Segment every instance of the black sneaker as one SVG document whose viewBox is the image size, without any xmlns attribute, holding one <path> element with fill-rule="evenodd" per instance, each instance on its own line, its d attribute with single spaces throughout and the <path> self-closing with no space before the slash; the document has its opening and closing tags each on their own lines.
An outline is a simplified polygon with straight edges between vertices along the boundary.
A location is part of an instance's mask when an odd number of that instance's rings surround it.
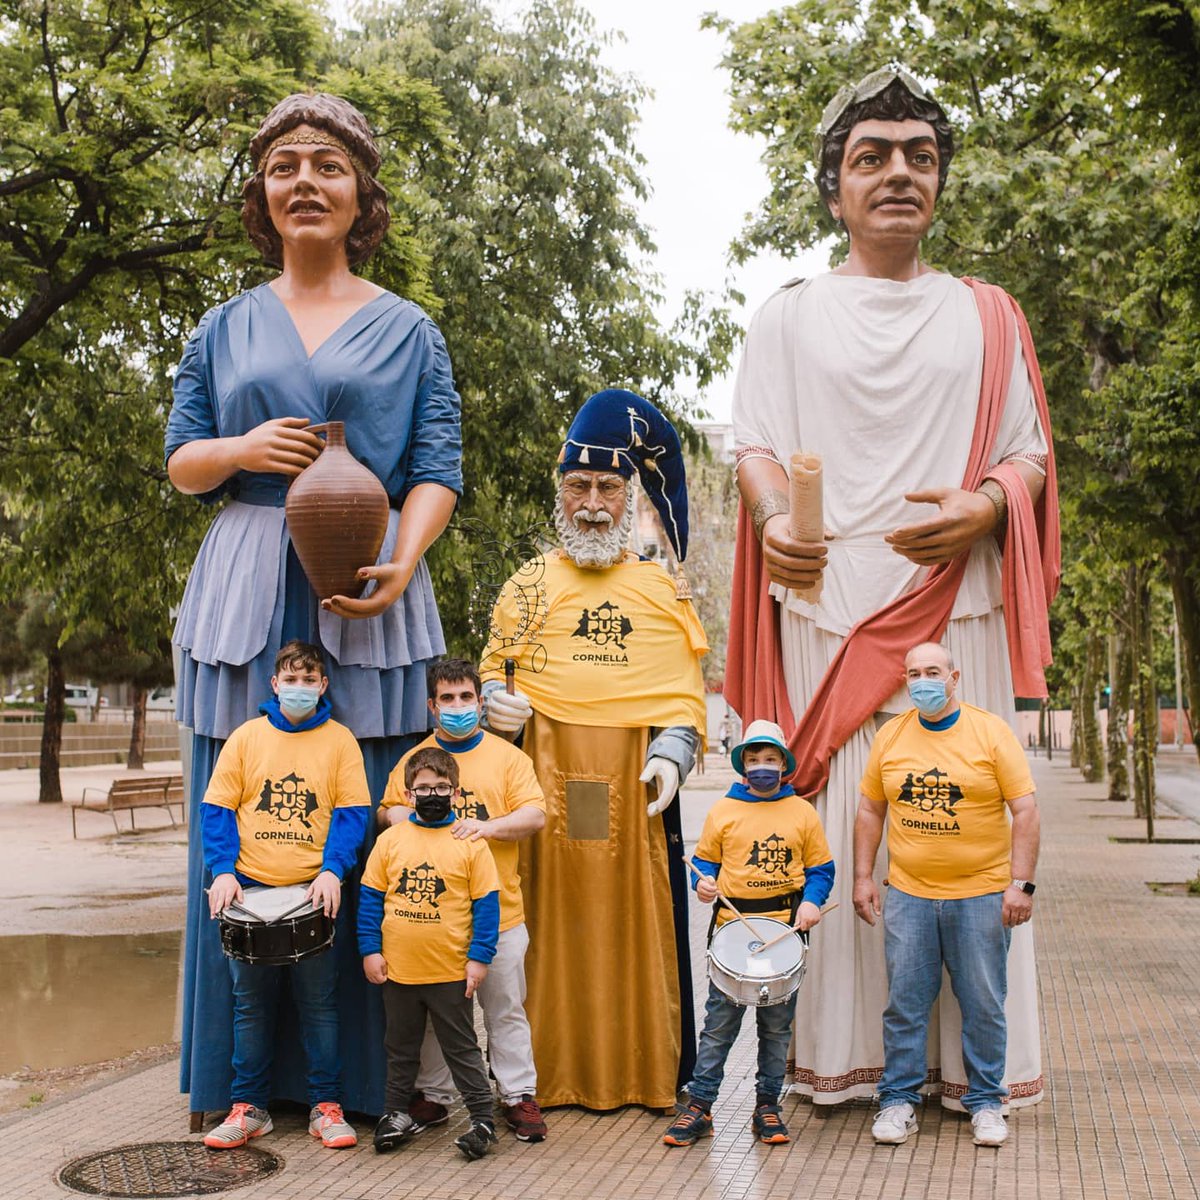
<svg viewBox="0 0 1200 1200">
<path fill-rule="evenodd" d="M 437 1102 L 429 1100 L 419 1093 L 414 1093 L 408 1107 L 408 1114 L 413 1120 L 413 1127 L 411 1133 L 415 1135 L 431 1127 L 446 1123 L 449 1117 L 449 1111 L 447 1107 Z"/>
<path fill-rule="evenodd" d="M 494 1126 L 488 1122 L 480 1120 L 473 1120 L 470 1129 L 455 1140 L 455 1145 L 469 1161 L 480 1159 L 488 1153 L 491 1144 L 498 1142 Z"/>
<path fill-rule="evenodd" d="M 384 1114 L 380 1119 L 374 1131 L 373 1142 L 376 1152 L 385 1153 L 395 1149 L 415 1133 L 413 1118 L 407 1112 L 393 1111 Z"/>
<path fill-rule="evenodd" d="M 698 1103 L 693 1102 L 679 1110 L 675 1119 L 664 1134 L 662 1139 L 665 1145 L 682 1147 L 693 1145 L 700 1137 L 713 1136 L 713 1122 L 711 1113 Z"/>
<path fill-rule="evenodd" d="M 780 1107 L 776 1104 L 760 1104 L 754 1111 L 752 1119 L 752 1128 L 759 1141 L 768 1144 L 782 1144 L 790 1142 L 789 1132 L 782 1118 Z"/>
</svg>

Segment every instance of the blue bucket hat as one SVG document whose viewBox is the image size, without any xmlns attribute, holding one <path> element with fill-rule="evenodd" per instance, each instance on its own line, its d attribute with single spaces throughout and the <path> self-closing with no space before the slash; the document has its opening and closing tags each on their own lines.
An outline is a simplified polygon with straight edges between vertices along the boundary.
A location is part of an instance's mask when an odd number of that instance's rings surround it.
<svg viewBox="0 0 1200 1200">
<path fill-rule="evenodd" d="M 678 560 L 684 562 L 688 543 L 688 509 L 685 468 L 680 440 L 672 423 L 654 404 L 632 392 L 621 389 L 607 389 L 591 396 L 574 416 L 559 458 L 559 473 L 575 470 L 610 471 L 629 479 L 636 472 L 663 525 Z"/>
<path fill-rule="evenodd" d="M 781 727 L 776 723 L 764 720 L 756 720 L 746 729 L 742 741 L 731 750 L 731 764 L 737 773 L 744 776 L 743 751 L 755 745 L 770 745 L 779 749 L 783 754 L 785 761 L 785 776 L 794 773 L 796 765 L 794 757 L 788 748 Z"/>
</svg>

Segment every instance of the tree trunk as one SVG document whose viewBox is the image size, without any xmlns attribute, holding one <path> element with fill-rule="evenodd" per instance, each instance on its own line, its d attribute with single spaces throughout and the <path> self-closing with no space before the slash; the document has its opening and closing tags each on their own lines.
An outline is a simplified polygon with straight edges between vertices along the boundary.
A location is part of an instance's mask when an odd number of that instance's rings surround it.
<svg viewBox="0 0 1200 1200">
<path fill-rule="evenodd" d="M 1077 770 L 1081 769 L 1083 759 L 1082 753 L 1083 714 L 1082 691 L 1081 686 L 1077 683 L 1070 688 L 1071 733 L 1070 740 L 1069 761 L 1072 768 Z"/>
<path fill-rule="evenodd" d="M 1124 626 L 1119 624 L 1116 632 L 1109 635 L 1109 697 L 1107 739 L 1107 764 L 1109 783 L 1108 800 L 1113 801 L 1127 801 L 1130 797 L 1130 777 L 1128 761 L 1129 747 L 1128 729 L 1131 683 L 1130 639 Z"/>
<path fill-rule="evenodd" d="M 65 716 L 65 672 L 60 652 L 56 650 L 47 655 L 48 663 L 47 678 L 39 768 L 40 780 L 39 803 L 62 803 L 60 771 L 60 759 L 63 727 Z"/>
<path fill-rule="evenodd" d="M 1179 626 L 1183 672 L 1187 701 L 1187 714 L 1192 734 L 1195 753 L 1200 757 L 1200 744 L 1197 740 L 1196 720 L 1200 710 L 1200 579 L 1188 568 L 1195 561 L 1191 553 L 1181 554 L 1167 554 L 1166 559 L 1175 604 L 1176 618 Z"/>
<path fill-rule="evenodd" d="M 133 718 L 127 765 L 129 769 L 142 769 L 144 765 L 146 734 L 146 720 L 148 689 L 139 685 L 134 685 L 132 703 Z"/>
<path fill-rule="evenodd" d="M 1101 750 L 1099 724 L 1098 695 L 1103 647 L 1101 635 L 1097 632 L 1090 632 L 1087 636 L 1083 676 L 1079 689 L 1079 768 L 1086 782 L 1098 782 L 1104 778 L 1104 758 Z"/>
<path fill-rule="evenodd" d="M 1134 753 L 1134 790 L 1135 812 L 1147 821 L 1147 841 L 1153 841 L 1155 809 L 1155 757 L 1157 749 L 1159 722 L 1153 667 L 1152 648 L 1151 593 L 1148 567 L 1130 567 L 1131 598 L 1134 719 L 1133 739 Z"/>
</svg>

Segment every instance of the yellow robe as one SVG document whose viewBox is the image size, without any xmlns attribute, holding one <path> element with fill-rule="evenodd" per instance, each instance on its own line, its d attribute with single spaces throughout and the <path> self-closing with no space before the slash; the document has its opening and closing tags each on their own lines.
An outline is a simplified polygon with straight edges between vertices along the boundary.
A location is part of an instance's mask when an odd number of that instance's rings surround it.
<svg viewBox="0 0 1200 1200">
<path fill-rule="evenodd" d="M 484 678 L 502 678 L 505 657 L 518 661 L 517 686 L 531 698 L 536 713 L 527 726 L 524 745 L 534 762 L 547 802 L 546 828 L 521 846 L 521 872 L 531 944 L 527 965 L 529 1015 L 542 1105 L 576 1104 L 602 1111 L 630 1103 L 666 1108 L 675 1102 L 681 1043 L 681 1002 L 668 856 L 682 856 L 682 843 L 669 845 L 662 816 L 647 818 L 648 789 L 639 780 L 651 729 L 684 724 L 705 732 L 701 657 L 708 647 L 691 603 L 677 597 L 675 584 L 661 567 L 632 557 L 606 570 L 583 570 L 557 552 L 526 564 L 504 587 L 495 609 L 491 639 L 484 655 Z M 686 980 L 681 1001 L 691 1006 L 691 982 Z"/>
</svg>

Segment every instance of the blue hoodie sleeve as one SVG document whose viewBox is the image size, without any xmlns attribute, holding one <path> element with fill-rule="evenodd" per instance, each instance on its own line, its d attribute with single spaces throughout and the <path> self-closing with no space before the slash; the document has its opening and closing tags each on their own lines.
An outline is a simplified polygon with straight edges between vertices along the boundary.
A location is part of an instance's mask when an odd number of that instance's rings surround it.
<svg viewBox="0 0 1200 1200">
<path fill-rule="evenodd" d="M 687 860 L 702 874 L 714 880 L 718 878 L 720 870 L 720 864 L 694 856 Z M 692 890 L 695 891 L 699 881 L 699 877 L 695 872 L 689 871 Z"/>
<path fill-rule="evenodd" d="M 371 809 L 368 805 L 335 808 L 332 814 L 323 854 L 322 870 L 330 870 L 341 880 L 357 864 L 358 854 L 366 835 Z"/>
<path fill-rule="evenodd" d="M 805 883 L 802 892 L 801 900 L 822 907 L 826 902 L 831 892 L 835 876 L 835 863 L 832 859 L 824 863 L 805 869 Z"/>
<path fill-rule="evenodd" d="M 472 939 L 467 952 L 467 959 L 489 965 L 494 958 L 498 944 L 500 911 L 498 891 L 493 891 L 472 902 L 472 912 L 473 920 Z"/>
<path fill-rule="evenodd" d="M 382 927 L 384 911 L 384 892 L 364 884 L 360 886 L 356 929 L 360 955 L 364 957 L 369 955 L 382 953 Z"/>
<path fill-rule="evenodd" d="M 237 824 L 237 816 L 234 810 L 210 803 L 202 803 L 200 807 L 202 842 L 205 864 L 213 877 L 226 873 L 234 873 L 240 850 L 240 839 Z"/>
</svg>

